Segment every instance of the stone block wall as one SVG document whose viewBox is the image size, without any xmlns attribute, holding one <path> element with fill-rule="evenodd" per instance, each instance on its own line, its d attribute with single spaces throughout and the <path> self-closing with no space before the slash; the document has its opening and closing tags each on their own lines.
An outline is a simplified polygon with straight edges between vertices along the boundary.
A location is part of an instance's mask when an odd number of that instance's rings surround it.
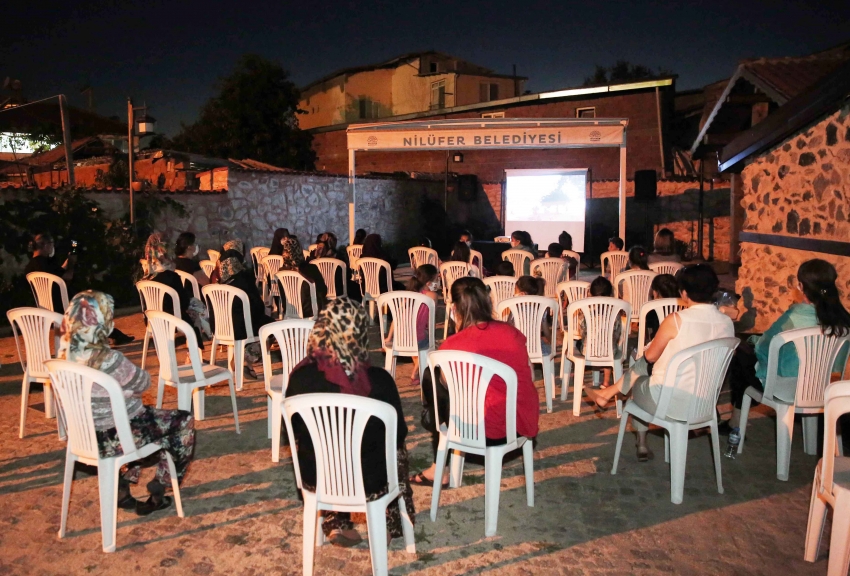
<svg viewBox="0 0 850 576">
<path fill-rule="evenodd" d="M 742 231 L 774 235 L 850 242 L 850 117 L 850 110 L 846 107 L 826 117 L 751 160 L 741 173 L 743 198 L 741 203 L 747 215 Z M 839 286 L 845 305 L 850 309 L 850 246 L 845 257 L 744 242 L 736 290 L 744 296 L 739 306 L 743 316 L 741 328 L 763 331 L 793 302 L 793 288 L 797 267 L 805 260 L 818 257 L 831 262 L 838 268 Z"/>
</svg>

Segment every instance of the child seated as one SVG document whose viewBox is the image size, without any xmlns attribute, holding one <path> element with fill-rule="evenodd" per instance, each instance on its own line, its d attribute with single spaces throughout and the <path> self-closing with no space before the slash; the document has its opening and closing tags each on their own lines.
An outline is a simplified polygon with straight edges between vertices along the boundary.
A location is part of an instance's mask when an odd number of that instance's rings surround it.
<svg viewBox="0 0 850 576">
<path fill-rule="evenodd" d="M 545 295 L 545 281 L 542 277 L 522 276 L 517 281 L 515 287 L 515 296 L 541 296 Z M 547 322 L 545 318 L 541 327 L 541 348 L 543 356 L 548 356 L 551 351 L 551 322 Z M 513 320 L 510 317 L 509 322 Z"/>
<path fill-rule="evenodd" d="M 607 278 L 600 276 L 591 282 L 589 290 L 589 297 L 613 297 L 613 286 Z M 622 313 L 614 324 L 612 335 L 613 347 L 616 356 L 622 333 Z M 585 340 L 587 335 L 586 319 L 582 316 L 579 325 L 580 342 L 576 344 L 579 351 L 583 353 Z M 602 388 L 607 388 L 611 383 L 612 370 L 609 368 L 602 368 L 603 377 Z"/>
</svg>

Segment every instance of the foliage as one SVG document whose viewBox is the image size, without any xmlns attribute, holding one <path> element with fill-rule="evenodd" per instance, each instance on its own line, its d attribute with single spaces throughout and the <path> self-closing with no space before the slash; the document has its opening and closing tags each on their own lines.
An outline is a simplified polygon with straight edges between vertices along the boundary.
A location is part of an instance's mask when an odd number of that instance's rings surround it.
<svg viewBox="0 0 850 576">
<path fill-rule="evenodd" d="M 659 67 L 655 72 L 649 67 L 639 64 L 633 64 L 625 60 L 617 60 L 615 64 L 608 67 L 602 66 L 597 64 L 593 74 L 585 78 L 584 82 L 584 86 L 604 85 L 615 83 L 655 78 L 673 75 L 673 72 Z"/>
<path fill-rule="evenodd" d="M 172 140 L 175 148 L 221 158 L 250 158 L 282 167 L 309 170 L 314 168 L 315 154 L 311 147 L 312 135 L 298 128 L 296 114 L 304 112 L 298 109 L 300 92 L 289 79 L 288 74 L 279 64 L 255 55 L 244 55 L 233 73 L 218 82 L 218 93 L 205 103 L 196 122 L 190 125 L 182 125 L 182 131 Z"/>
<path fill-rule="evenodd" d="M 32 130 L 29 134 L 12 133 L 4 134 L 0 134 L 0 146 L 18 151 L 26 149 L 30 149 L 35 153 L 39 153 L 47 151 L 62 143 L 61 138 L 61 134 L 56 134 L 50 127 L 44 126 L 38 126 Z"/>
<path fill-rule="evenodd" d="M 129 186 L 129 173 L 128 162 L 125 157 L 115 155 L 112 159 L 106 172 L 100 169 L 97 170 L 95 178 L 96 184 L 103 187 L 126 188 Z"/>
</svg>

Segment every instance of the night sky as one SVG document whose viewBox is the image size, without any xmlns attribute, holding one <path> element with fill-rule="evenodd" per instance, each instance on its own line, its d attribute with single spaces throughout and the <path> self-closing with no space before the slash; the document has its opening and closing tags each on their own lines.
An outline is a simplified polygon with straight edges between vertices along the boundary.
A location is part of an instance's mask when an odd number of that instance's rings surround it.
<svg viewBox="0 0 850 576">
<path fill-rule="evenodd" d="M 84 105 L 81 86 L 93 85 L 96 111 L 104 115 L 125 114 L 128 94 L 139 104 L 145 100 L 158 121 L 157 130 L 173 136 L 182 122 L 193 122 L 202 103 L 213 93 L 216 79 L 230 72 L 239 56 L 250 51 L 280 62 L 299 86 L 340 68 L 377 62 L 408 52 L 433 49 L 509 74 L 514 63 L 519 74 L 530 78 L 527 88 L 534 92 L 580 85 L 596 64 L 608 65 L 621 58 L 655 68 L 662 67 L 679 74 L 678 89 L 696 88 L 731 75 L 739 58 L 802 55 L 850 40 L 850 2 L 841 0 L 799 2 L 718 0 L 709 2 L 506 1 L 466 2 L 435 0 L 417 3 L 360 1 L 356 2 L 264 2 L 252 7 L 246 2 L 148 2 L 7 2 L 2 9 L 3 30 L 0 34 L 0 76 L 20 79 L 29 100 L 65 92 L 72 104 Z"/>
</svg>

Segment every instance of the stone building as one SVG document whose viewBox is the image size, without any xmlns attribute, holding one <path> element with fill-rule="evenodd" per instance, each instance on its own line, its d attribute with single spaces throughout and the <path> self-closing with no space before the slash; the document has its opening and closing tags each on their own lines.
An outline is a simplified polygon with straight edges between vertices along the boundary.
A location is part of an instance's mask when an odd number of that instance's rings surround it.
<svg viewBox="0 0 850 576">
<path fill-rule="evenodd" d="M 850 61 L 845 64 L 778 109 L 774 114 L 741 135 L 724 148 L 720 157 L 720 168 L 723 172 L 740 173 L 742 207 L 745 217 L 740 235 L 741 263 L 736 289 L 743 297 L 739 304 L 741 329 L 763 331 L 792 303 L 795 296 L 796 270 L 804 260 L 821 258 L 834 264 L 838 271 L 838 286 L 846 306 L 850 307 Z"/>
</svg>

